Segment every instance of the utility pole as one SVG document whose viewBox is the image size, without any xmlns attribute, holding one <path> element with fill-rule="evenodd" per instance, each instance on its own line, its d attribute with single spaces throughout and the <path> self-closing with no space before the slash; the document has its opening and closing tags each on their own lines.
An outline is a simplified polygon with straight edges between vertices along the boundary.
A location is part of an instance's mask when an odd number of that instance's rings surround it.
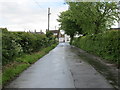
<svg viewBox="0 0 120 90">
<path fill-rule="evenodd" d="M 56 31 L 56 27 L 55 25 L 55 29 Z"/>
<path fill-rule="evenodd" d="M 50 14 L 50 8 L 48 8 L 48 30 L 49 32 L 50 20 L 50 16 L 51 12 Z"/>
</svg>

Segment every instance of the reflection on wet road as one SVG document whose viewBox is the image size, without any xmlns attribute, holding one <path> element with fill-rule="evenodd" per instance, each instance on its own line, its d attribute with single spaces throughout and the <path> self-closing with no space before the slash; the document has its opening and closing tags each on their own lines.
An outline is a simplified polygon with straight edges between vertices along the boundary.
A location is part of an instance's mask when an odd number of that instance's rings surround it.
<svg viewBox="0 0 120 90">
<path fill-rule="evenodd" d="M 75 48 L 70 46 L 68 43 L 60 43 L 56 48 L 49 52 L 49 54 L 48 54 L 39 60 L 34 64 L 22 73 L 18 78 L 13 81 L 7 86 L 5 87 L 10 88 L 111 88 L 111 84 L 110 86 L 103 76 L 100 75 L 93 67 L 86 63 L 80 58 L 76 52 L 74 52 Z"/>
</svg>

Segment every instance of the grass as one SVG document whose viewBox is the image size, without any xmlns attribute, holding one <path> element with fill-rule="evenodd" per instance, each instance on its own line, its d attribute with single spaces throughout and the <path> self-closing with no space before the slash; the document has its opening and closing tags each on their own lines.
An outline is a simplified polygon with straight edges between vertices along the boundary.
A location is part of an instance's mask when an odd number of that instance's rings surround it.
<svg viewBox="0 0 120 90">
<path fill-rule="evenodd" d="M 55 47 L 57 44 L 55 44 L 53 45 L 43 49 L 38 52 L 30 54 L 26 54 L 21 57 L 17 58 L 15 58 L 17 59 L 13 61 L 15 62 L 12 62 L 4 66 L 3 65 L 2 78 L 2 85 L 4 86 L 9 82 L 12 80 L 22 72 L 26 69 L 32 64 L 36 62 L 36 61 L 42 57 Z"/>
<path fill-rule="evenodd" d="M 3 71 L 2 78 L 2 84 L 4 85 L 6 82 L 11 80 L 12 79 L 24 70 L 29 66 L 31 65 L 29 64 L 23 64 L 25 63 L 21 64 L 17 63 L 19 64 L 16 64 L 10 67 L 8 67 Z"/>
</svg>

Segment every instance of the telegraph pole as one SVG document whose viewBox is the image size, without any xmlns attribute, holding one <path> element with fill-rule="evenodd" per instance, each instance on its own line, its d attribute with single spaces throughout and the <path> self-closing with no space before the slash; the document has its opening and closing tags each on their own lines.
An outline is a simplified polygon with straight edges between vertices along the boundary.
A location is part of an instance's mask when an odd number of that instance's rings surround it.
<svg viewBox="0 0 120 90">
<path fill-rule="evenodd" d="M 50 16 L 51 12 L 50 14 L 50 8 L 48 8 L 48 30 L 49 32 L 50 20 Z"/>
<path fill-rule="evenodd" d="M 55 29 L 56 31 L 56 27 L 55 25 Z"/>
</svg>

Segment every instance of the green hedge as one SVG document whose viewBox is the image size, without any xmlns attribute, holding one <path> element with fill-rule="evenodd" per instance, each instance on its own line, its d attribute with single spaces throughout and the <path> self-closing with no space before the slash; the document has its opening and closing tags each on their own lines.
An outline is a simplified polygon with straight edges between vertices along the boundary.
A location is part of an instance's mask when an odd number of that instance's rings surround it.
<svg viewBox="0 0 120 90">
<path fill-rule="evenodd" d="M 45 55 L 51 50 L 56 47 L 57 44 L 54 44 L 52 45 L 42 49 L 39 51 L 35 53 L 27 54 L 22 55 L 21 57 L 17 57 L 14 62 L 9 63 L 9 65 L 7 65 L 3 66 L 2 71 L 2 78 L 0 78 L 0 82 L 1 81 L 3 86 L 13 79 L 17 76 L 27 68 L 34 63 L 39 59 Z"/>
<path fill-rule="evenodd" d="M 46 37 L 46 35 L 45 34 L 41 34 L 25 32 L 10 32 L 5 28 L 1 29 L 2 31 L 2 61 L 3 65 L 4 65 L 14 60 L 15 58 L 20 56 L 24 54 L 24 53 L 28 53 L 29 54 L 33 52 L 36 52 L 42 49 L 43 48 L 44 48 L 53 44 L 57 42 L 55 41 L 54 37 L 50 36 L 52 37 Z"/>
<path fill-rule="evenodd" d="M 118 30 L 112 30 L 104 33 L 96 34 L 97 35 L 84 36 L 74 39 L 73 44 L 74 45 L 80 48 L 89 52 L 91 52 L 100 56 L 105 59 L 116 63 L 117 64 L 119 63 L 120 66 L 120 56 L 119 58 L 120 50 L 120 31 Z"/>
</svg>

